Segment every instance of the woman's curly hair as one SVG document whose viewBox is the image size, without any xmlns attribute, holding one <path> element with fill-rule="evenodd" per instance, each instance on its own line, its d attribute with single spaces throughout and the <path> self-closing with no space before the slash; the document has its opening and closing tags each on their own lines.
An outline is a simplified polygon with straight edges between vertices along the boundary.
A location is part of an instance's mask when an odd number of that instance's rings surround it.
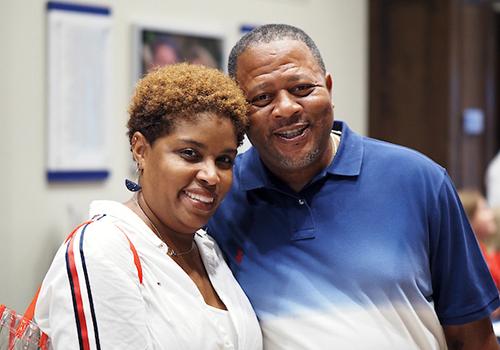
<svg viewBox="0 0 500 350">
<path fill-rule="evenodd" d="M 179 63 L 162 67 L 149 73 L 142 79 L 138 83 L 129 108 L 128 133 L 130 143 L 135 132 L 141 132 L 151 145 L 160 137 L 168 135 L 178 120 L 193 120 L 198 113 L 211 112 L 223 117 L 229 118 L 235 129 L 238 145 L 241 145 L 248 122 L 247 112 L 248 106 L 242 92 L 233 80 L 216 69 L 184 63 Z"/>
</svg>

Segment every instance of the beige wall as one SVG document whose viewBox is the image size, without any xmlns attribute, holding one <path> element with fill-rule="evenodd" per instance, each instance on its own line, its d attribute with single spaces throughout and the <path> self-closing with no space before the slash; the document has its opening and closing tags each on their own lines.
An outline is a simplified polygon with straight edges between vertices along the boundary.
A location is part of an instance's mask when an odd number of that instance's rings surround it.
<svg viewBox="0 0 500 350">
<path fill-rule="evenodd" d="M 215 29 L 227 34 L 227 51 L 239 36 L 239 24 L 287 23 L 299 26 L 311 35 L 323 53 L 327 69 L 333 73 L 336 118 L 348 121 L 351 127 L 361 133 L 366 133 L 367 117 L 367 0 L 253 0 L 176 1 L 132 0 L 94 1 L 90 3 L 111 6 L 113 23 L 112 33 L 113 51 L 112 91 L 113 131 L 109 136 L 113 160 L 110 166 L 111 176 L 107 181 L 98 183 L 49 184 L 45 181 L 46 119 L 45 0 L 0 0 L 0 95 L 2 135 L 0 153 L 1 157 L 0 246 L 0 302 L 21 310 L 25 307 L 41 281 L 57 248 L 71 228 L 86 216 L 88 204 L 92 199 L 109 199 L 124 201 L 129 195 L 123 185 L 124 178 L 130 175 L 128 146 L 125 134 L 126 109 L 131 89 L 131 24 L 136 23 Z"/>
</svg>

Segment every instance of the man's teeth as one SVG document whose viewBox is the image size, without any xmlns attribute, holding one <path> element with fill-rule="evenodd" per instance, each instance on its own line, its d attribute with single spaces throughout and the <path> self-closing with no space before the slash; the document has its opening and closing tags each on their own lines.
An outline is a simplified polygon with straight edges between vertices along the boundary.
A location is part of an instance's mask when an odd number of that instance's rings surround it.
<svg viewBox="0 0 500 350">
<path fill-rule="evenodd" d="M 190 198 L 194 200 L 202 202 L 208 204 L 210 204 L 214 202 L 214 197 L 210 197 L 192 193 L 185 191 L 183 192 Z"/>
<path fill-rule="evenodd" d="M 287 138 L 293 138 L 302 134 L 306 127 L 303 127 L 303 128 L 291 130 L 286 131 L 277 133 L 280 137 Z"/>
</svg>

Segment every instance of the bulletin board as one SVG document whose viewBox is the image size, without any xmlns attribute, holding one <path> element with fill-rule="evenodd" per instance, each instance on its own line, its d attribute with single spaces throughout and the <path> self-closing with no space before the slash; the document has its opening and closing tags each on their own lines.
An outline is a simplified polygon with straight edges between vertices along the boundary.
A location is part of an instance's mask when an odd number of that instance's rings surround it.
<svg viewBox="0 0 500 350">
<path fill-rule="evenodd" d="M 51 1 L 47 3 L 47 154 L 47 178 L 48 182 L 59 181 L 97 181 L 106 179 L 109 175 L 109 148 L 108 141 L 111 113 L 110 109 L 111 73 L 111 10 L 106 7 L 79 5 Z"/>
</svg>

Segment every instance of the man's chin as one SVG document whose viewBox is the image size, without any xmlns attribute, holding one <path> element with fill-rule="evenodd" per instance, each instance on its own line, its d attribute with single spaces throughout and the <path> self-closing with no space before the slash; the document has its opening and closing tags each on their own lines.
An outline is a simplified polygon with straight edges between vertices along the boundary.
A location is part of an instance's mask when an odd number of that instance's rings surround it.
<svg viewBox="0 0 500 350">
<path fill-rule="evenodd" d="M 280 168 L 285 170 L 292 171 L 298 171 L 306 168 L 318 161 L 318 157 L 319 151 L 313 151 L 303 154 L 297 154 L 292 156 L 286 155 L 281 154 L 276 160 Z"/>
</svg>

